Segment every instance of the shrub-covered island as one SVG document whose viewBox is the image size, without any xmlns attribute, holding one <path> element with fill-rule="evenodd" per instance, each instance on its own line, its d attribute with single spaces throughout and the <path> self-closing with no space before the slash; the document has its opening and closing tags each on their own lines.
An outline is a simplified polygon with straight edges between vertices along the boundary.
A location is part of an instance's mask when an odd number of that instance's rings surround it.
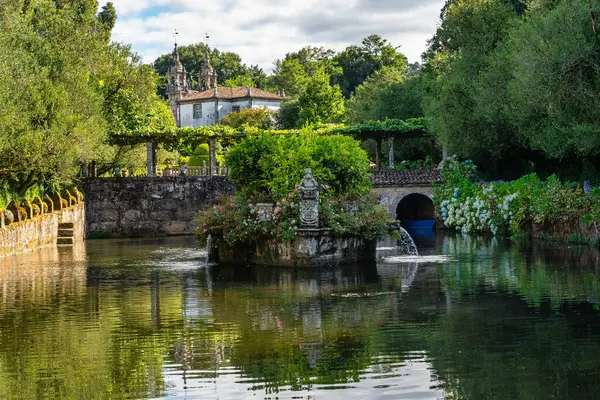
<svg viewBox="0 0 600 400">
<path fill-rule="evenodd" d="M 306 132 L 299 134 L 270 135 L 266 134 L 248 137 L 237 144 L 228 152 L 226 160 L 229 170 L 229 177 L 238 190 L 236 195 L 221 199 L 220 203 L 199 213 L 197 237 L 202 243 L 206 243 L 209 236 L 213 238 L 222 261 L 235 261 L 249 263 L 307 265 L 363 259 L 374 256 L 374 241 L 388 230 L 389 217 L 385 208 L 377 204 L 376 199 L 370 195 L 369 165 L 367 154 L 360 147 L 359 142 L 349 137 L 340 135 L 324 136 Z M 299 186 L 307 168 L 311 168 L 314 177 L 319 185 L 319 225 L 317 229 L 302 229 L 300 223 Z M 310 249 L 298 249 L 305 244 L 314 248 Z M 227 254 L 236 254 L 230 260 Z M 340 257 L 335 256 L 341 252 L 345 254 Z M 309 258 L 321 258 L 317 262 Z M 320 257 L 328 253 L 331 257 Z"/>
</svg>

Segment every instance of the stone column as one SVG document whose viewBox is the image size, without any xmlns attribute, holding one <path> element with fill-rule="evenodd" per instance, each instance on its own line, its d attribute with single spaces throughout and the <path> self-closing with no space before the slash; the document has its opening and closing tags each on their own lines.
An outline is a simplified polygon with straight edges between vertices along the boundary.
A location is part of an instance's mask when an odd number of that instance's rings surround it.
<svg viewBox="0 0 600 400">
<path fill-rule="evenodd" d="M 376 141 L 376 168 L 379 172 L 382 168 L 382 162 L 381 158 L 382 150 L 382 140 L 381 138 L 377 138 Z"/>
<path fill-rule="evenodd" d="M 395 169 L 395 162 L 394 143 L 394 139 L 395 138 L 391 137 L 388 139 L 389 145 L 389 150 L 388 155 L 389 167 L 390 171 Z"/>
<path fill-rule="evenodd" d="M 156 159 L 156 151 L 154 142 L 147 142 L 147 173 L 149 177 L 151 177 L 155 176 L 156 169 L 155 168 L 156 162 L 155 157 Z"/>
<path fill-rule="evenodd" d="M 216 139 L 210 139 L 209 143 L 210 165 L 210 175 L 213 176 L 217 174 L 217 170 L 216 151 Z"/>
</svg>

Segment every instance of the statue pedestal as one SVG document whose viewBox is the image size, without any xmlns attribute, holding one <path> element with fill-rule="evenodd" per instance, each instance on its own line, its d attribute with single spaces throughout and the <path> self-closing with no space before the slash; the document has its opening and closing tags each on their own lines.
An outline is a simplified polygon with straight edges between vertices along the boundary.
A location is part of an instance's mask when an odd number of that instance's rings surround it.
<svg viewBox="0 0 600 400">
<path fill-rule="evenodd" d="M 355 237 L 335 237 L 329 229 L 299 229 L 296 237 L 291 242 L 281 242 L 270 239 L 263 239 L 248 245 L 230 246 L 221 239 L 214 239 L 213 244 L 216 248 L 210 253 L 218 253 L 218 260 L 213 260 L 224 264 L 245 265 L 303 267 L 315 267 L 332 266 L 344 264 L 350 264 L 362 261 L 375 261 L 376 255 L 376 241 L 368 242 Z"/>
</svg>

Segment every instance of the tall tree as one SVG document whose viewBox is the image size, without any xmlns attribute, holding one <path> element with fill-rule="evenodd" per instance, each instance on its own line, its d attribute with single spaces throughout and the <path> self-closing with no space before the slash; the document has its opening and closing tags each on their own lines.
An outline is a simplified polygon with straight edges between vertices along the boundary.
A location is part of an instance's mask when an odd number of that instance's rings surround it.
<svg viewBox="0 0 600 400">
<path fill-rule="evenodd" d="M 422 117 L 419 78 L 408 78 L 404 72 L 389 67 L 385 67 L 376 72 L 357 88 L 354 95 L 346 103 L 348 123 L 359 123 L 371 120 L 382 120 L 390 118 L 403 119 Z"/>
<path fill-rule="evenodd" d="M 398 47 L 393 46 L 385 39 L 378 35 L 370 35 L 362 41 L 361 45 L 353 45 L 348 47 L 334 58 L 335 61 L 342 70 L 340 75 L 334 77 L 340 86 L 343 93 L 344 97 L 349 98 L 354 93 L 355 89 L 374 73 L 384 67 L 390 67 L 402 71 L 406 69 L 407 61 L 405 56 L 398 51 Z"/>
<path fill-rule="evenodd" d="M 319 72 L 314 78 L 310 80 L 299 96 L 299 118 L 298 125 L 301 126 L 306 124 L 323 123 L 330 123 L 341 122 L 344 116 L 344 100 L 339 86 L 331 86 L 329 75 L 324 72 Z"/>
<path fill-rule="evenodd" d="M 269 84 L 272 90 L 283 91 L 287 96 L 292 97 L 297 96 L 312 78 L 323 72 L 331 76 L 335 76 L 341 73 L 334 60 L 335 53 L 331 50 L 320 47 L 315 47 L 307 46 L 296 52 L 286 54 L 285 58 L 280 60 L 275 60 L 273 73 L 269 80 Z"/>
<path fill-rule="evenodd" d="M 63 1 L 41 0 L 34 2 L 18 0 L 8 0 L 0 4 L 0 22 L 2 29 L 0 40 L 0 130 L 0 186 L 9 187 L 20 196 L 36 183 L 51 186 L 69 182 L 76 176 L 80 163 L 96 159 L 109 164 L 120 151 L 105 144 L 108 134 L 123 127 L 134 128 L 147 125 L 151 115 L 166 108 L 155 96 L 155 76 L 149 68 L 142 66 L 127 46 L 109 45 L 110 32 L 116 18 L 111 4 L 107 4 L 100 13 L 96 14 L 98 6 L 96 0 Z M 172 123 L 172 117 L 168 116 L 165 123 Z"/>
<path fill-rule="evenodd" d="M 513 67 L 513 79 L 509 87 L 509 105 L 506 112 L 514 123 L 521 139 L 531 147 L 557 158 L 571 157 L 594 158 L 600 153 L 600 42 L 596 10 L 600 9 L 600 1 L 595 0 L 565 1 L 541 1 L 532 2 L 527 21 L 517 28 L 511 37 L 510 53 Z"/>
<path fill-rule="evenodd" d="M 513 6 L 502 0 L 452 0 L 442 11 L 442 21 L 425 55 L 426 64 L 423 73 L 423 107 L 431 129 L 441 146 L 453 153 L 472 158 L 481 164 L 494 168 L 495 163 L 503 157 L 512 153 L 520 146 L 512 128 L 503 111 L 507 98 L 507 86 L 510 76 L 504 43 L 513 27 L 520 18 Z"/>
</svg>

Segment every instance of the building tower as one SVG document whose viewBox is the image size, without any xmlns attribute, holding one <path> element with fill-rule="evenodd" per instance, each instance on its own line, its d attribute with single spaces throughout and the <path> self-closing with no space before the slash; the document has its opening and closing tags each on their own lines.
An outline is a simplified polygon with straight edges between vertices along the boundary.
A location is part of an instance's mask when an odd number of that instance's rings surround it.
<svg viewBox="0 0 600 400">
<path fill-rule="evenodd" d="M 168 76 L 167 93 L 173 114 L 178 125 L 179 125 L 178 104 L 184 94 L 189 91 L 187 76 L 187 73 L 180 60 L 177 48 L 177 43 L 175 43 L 173 54 L 173 63 L 169 69 Z"/>
<path fill-rule="evenodd" d="M 201 70 L 198 75 L 198 82 L 200 91 L 205 91 L 211 89 L 217 88 L 217 75 L 214 69 L 210 63 L 209 57 L 207 55 L 203 66 Z"/>
</svg>

